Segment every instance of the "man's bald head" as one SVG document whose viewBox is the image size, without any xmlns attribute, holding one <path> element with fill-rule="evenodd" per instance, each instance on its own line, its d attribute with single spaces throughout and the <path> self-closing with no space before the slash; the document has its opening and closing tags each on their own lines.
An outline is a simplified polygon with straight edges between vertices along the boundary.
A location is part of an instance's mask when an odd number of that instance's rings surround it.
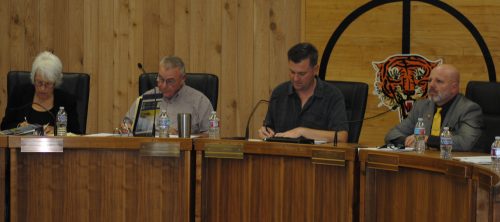
<svg viewBox="0 0 500 222">
<path fill-rule="evenodd" d="M 452 65 L 448 64 L 442 64 L 435 67 L 431 72 L 429 80 L 428 97 L 439 106 L 443 105 L 455 97 L 459 92 L 460 73 L 457 68 Z"/>
</svg>

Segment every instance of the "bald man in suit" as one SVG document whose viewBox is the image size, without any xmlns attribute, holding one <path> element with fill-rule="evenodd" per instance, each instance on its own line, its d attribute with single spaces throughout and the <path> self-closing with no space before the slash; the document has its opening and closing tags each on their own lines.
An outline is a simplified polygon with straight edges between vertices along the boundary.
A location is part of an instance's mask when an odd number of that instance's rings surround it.
<svg viewBox="0 0 500 222">
<path fill-rule="evenodd" d="M 422 99 L 416 102 L 408 117 L 389 131 L 385 137 L 385 142 L 395 144 L 403 144 L 407 147 L 413 147 L 415 142 L 414 128 L 418 118 L 423 118 L 426 130 L 425 140 L 428 147 L 439 148 L 440 144 L 439 133 L 443 127 L 449 126 L 451 133 L 452 131 L 453 151 L 470 151 L 476 143 L 482 132 L 483 122 L 482 111 L 480 106 L 459 93 L 460 78 L 460 74 L 457 68 L 448 64 L 443 64 L 436 67 L 431 71 L 428 88 L 428 99 Z M 434 117 L 438 110 L 440 110 L 441 120 L 441 125 L 432 130 Z M 431 135 L 433 130 L 439 135 Z"/>
</svg>

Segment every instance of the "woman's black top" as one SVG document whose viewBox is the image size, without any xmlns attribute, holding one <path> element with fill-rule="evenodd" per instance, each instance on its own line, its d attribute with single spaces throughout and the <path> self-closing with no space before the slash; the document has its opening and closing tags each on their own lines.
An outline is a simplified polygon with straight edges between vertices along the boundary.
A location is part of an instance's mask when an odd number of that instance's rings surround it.
<svg viewBox="0 0 500 222">
<path fill-rule="evenodd" d="M 1 124 L 1 130 L 16 128 L 18 124 L 22 122 L 26 119 L 28 123 L 44 125 L 48 123 L 53 127 L 55 124 L 55 118 L 60 106 L 63 106 L 68 116 L 68 120 L 67 131 L 72 133 L 81 134 L 77 116 L 76 105 L 76 100 L 73 96 L 58 89 L 54 89 L 54 106 L 49 110 L 51 114 L 47 112 L 40 112 L 33 109 L 32 104 L 35 92 L 35 87 L 31 84 L 16 86 L 8 101 L 4 117 Z"/>
</svg>

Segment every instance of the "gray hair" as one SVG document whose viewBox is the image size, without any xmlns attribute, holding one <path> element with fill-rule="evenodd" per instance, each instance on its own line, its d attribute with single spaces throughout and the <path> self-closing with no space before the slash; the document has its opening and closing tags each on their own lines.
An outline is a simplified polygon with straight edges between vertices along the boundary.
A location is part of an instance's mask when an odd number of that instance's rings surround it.
<svg viewBox="0 0 500 222">
<path fill-rule="evenodd" d="M 38 73 L 42 78 L 54 83 L 58 87 L 62 82 L 62 76 L 63 78 L 62 69 L 62 63 L 60 59 L 56 56 L 50 52 L 44 51 L 39 54 L 35 59 L 32 65 L 31 77 L 31 81 L 34 85 L 35 78 L 35 74 Z"/>
<path fill-rule="evenodd" d="M 180 72 L 181 72 L 182 76 L 185 76 L 185 67 L 184 63 L 181 58 L 174 56 L 164 56 L 160 61 L 160 65 L 161 65 L 165 68 L 169 69 L 170 68 L 179 68 Z"/>
</svg>

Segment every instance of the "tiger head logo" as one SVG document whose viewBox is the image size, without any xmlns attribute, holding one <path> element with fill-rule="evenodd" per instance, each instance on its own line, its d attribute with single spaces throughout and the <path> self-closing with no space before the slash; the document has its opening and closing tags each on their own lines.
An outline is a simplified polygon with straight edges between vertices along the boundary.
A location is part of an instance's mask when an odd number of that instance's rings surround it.
<svg viewBox="0 0 500 222">
<path fill-rule="evenodd" d="M 384 105 L 391 109 L 399 108 L 400 120 L 406 118 L 415 101 L 421 98 L 426 98 L 429 78 L 431 70 L 442 62 L 441 58 L 435 61 L 431 61 L 421 55 L 413 54 L 399 54 L 388 57 L 386 60 L 379 62 L 371 62 L 376 72 L 376 76 L 374 85 L 375 87 L 374 94 L 378 96 L 381 102 L 379 105 Z"/>
</svg>

